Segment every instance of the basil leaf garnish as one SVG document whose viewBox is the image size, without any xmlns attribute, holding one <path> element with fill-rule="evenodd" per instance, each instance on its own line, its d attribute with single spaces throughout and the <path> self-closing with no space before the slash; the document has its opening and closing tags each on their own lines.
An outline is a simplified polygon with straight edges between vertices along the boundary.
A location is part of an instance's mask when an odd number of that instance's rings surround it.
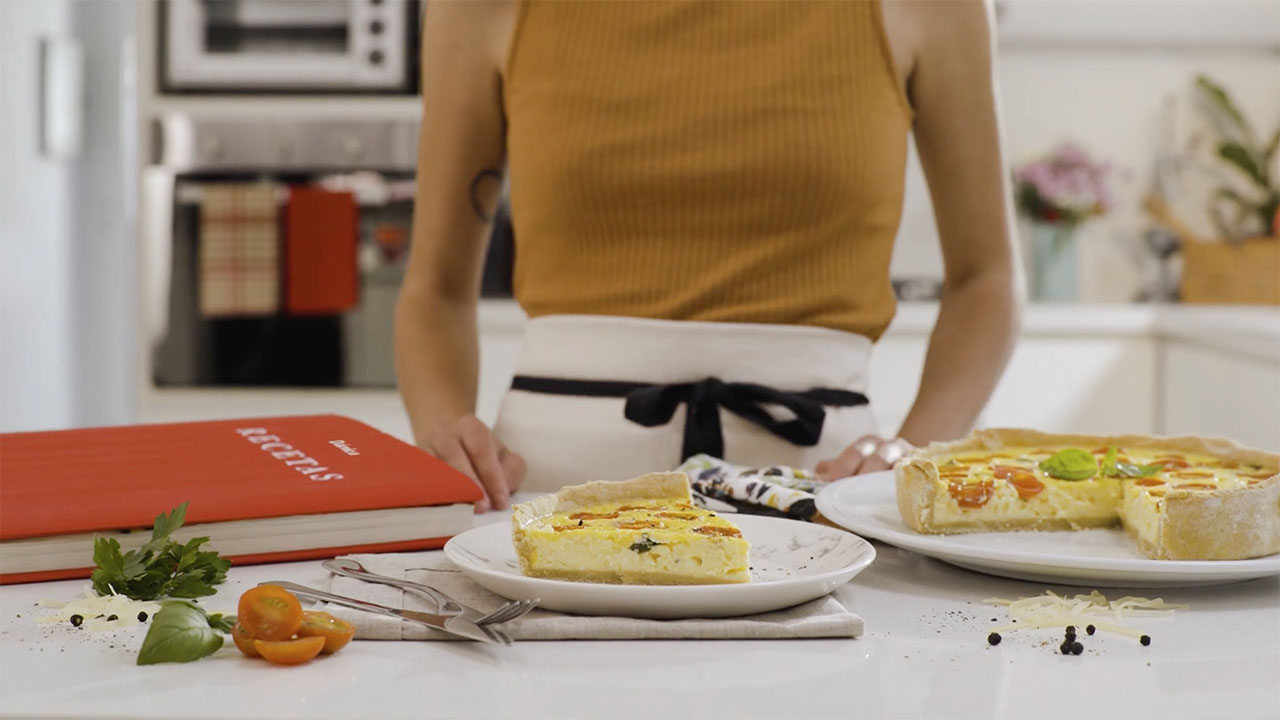
<svg viewBox="0 0 1280 720">
<path fill-rule="evenodd" d="M 168 662 L 190 662 L 211 654 L 223 646 L 223 635 L 211 625 L 210 618 L 200 609 L 187 602 L 163 602 L 161 609 L 156 612 L 138 655 L 136 664 L 145 665 Z M 218 622 L 221 626 L 223 618 L 218 618 Z"/>
<path fill-rule="evenodd" d="M 1145 477 L 1156 474 L 1163 469 L 1163 465 L 1141 465 L 1129 462 L 1116 463 L 1116 475 L 1127 478 L 1132 478 Z"/>
<path fill-rule="evenodd" d="M 1069 480 L 1083 480 L 1095 476 L 1098 472 L 1098 464 L 1091 452 L 1078 448 L 1065 448 L 1039 463 L 1040 469 L 1050 476 L 1058 479 Z"/>
<path fill-rule="evenodd" d="M 1115 477 L 1117 474 L 1116 464 L 1117 466 L 1117 452 L 1114 446 L 1108 447 L 1103 460 L 1100 465 L 1100 472 L 1103 476 L 1110 477 Z"/>
</svg>

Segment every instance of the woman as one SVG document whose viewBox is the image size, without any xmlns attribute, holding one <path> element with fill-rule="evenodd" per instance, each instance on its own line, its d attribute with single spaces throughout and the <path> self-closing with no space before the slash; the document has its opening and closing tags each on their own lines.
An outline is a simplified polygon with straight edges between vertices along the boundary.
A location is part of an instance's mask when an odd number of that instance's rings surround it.
<svg viewBox="0 0 1280 720">
<path fill-rule="evenodd" d="M 396 314 L 396 353 L 401 392 L 419 444 L 482 484 L 489 498 L 477 510 L 507 507 L 512 492 L 671 468 L 692 452 L 707 451 L 743 464 L 791 464 L 834 478 L 888 468 L 904 448 L 967 433 L 1001 374 L 1016 335 L 1019 287 L 993 88 L 990 14 L 982 2 L 725 2 L 678 0 L 671 2 L 429 2 L 423 32 L 423 116 L 413 248 Z M 913 132 L 931 192 L 945 262 L 945 290 L 917 398 L 897 435 L 879 435 L 864 397 L 867 354 L 895 312 L 888 265 L 900 214 L 908 132 Z M 474 417 L 478 359 L 476 304 L 489 225 L 506 169 L 516 241 L 515 294 L 531 318 L 516 379 L 492 431 Z"/>
</svg>

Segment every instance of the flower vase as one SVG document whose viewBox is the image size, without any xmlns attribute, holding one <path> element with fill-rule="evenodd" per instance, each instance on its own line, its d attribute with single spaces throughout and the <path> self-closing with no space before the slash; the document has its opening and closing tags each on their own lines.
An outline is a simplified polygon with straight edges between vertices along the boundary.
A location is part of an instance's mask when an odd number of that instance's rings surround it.
<svg viewBox="0 0 1280 720">
<path fill-rule="evenodd" d="M 1049 302 L 1070 302 L 1076 300 L 1078 291 L 1077 276 L 1077 249 L 1072 226 L 1056 224 L 1033 223 L 1030 235 L 1031 295 L 1034 300 Z"/>
</svg>

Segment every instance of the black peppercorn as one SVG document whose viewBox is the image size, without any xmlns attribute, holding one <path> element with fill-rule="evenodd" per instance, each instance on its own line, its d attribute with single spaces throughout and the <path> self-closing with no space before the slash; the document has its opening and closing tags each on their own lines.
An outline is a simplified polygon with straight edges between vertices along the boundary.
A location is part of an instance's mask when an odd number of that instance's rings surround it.
<svg viewBox="0 0 1280 720">
<path fill-rule="evenodd" d="M 987 641 L 991 645 L 998 645 L 1001 641 L 1001 637 L 997 632 L 993 632 L 988 635 Z"/>
<path fill-rule="evenodd" d="M 1140 644 L 1144 646 L 1149 646 L 1151 643 L 1151 639 L 1149 635 L 1142 635 L 1139 639 Z"/>
<path fill-rule="evenodd" d="M 1073 635 L 1076 633 L 1076 627 L 1073 625 L 1067 625 L 1066 628 L 1066 633 Z"/>
<path fill-rule="evenodd" d="M 118 615 L 112 614 L 105 619 L 109 622 L 114 621 L 118 619 Z"/>
<path fill-rule="evenodd" d="M 1073 642 L 1071 645 L 1072 654 L 1077 655 L 1081 655 L 1083 651 L 1083 645 L 1078 642 Z"/>
<path fill-rule="evenodd" d="M 1061 654 L 1066 655 L 1070 655 L 1072 651 L 1072 647 L 1070 643 L 1065 640 L 1059 647 Z"/>
<path fill-rule="evenodd" d="M 144 611 L 140 611 L 137 616 L 138 622 L 146 622 L 148 618 L 148 614 Z"/>
<path fill-rule="evenodd" d="M 83 623 L 84 617 L 78 614 L 73 614 L 69 619 L 73 626 L 78 627 Z"/>
<path fill-rule="evenodd" d="M 1086 627 L 1086 633 L 1091 636 L 1095 633 L 1096 629 L 1094 625 L 1091 624 Z"/>
</svg>

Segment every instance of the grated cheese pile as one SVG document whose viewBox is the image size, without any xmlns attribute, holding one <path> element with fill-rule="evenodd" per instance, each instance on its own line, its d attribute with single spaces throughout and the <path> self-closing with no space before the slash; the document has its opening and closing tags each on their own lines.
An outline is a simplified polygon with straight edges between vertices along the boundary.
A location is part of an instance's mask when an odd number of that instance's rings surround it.
<svg viewBox="0 0 1280 720">
<path fill-rule="evenodd" d="M 160 607 L 160 603 L 134 600 L 122 595 L 116 594 L 101 596 L 96 595 L 90 587 L 86 587 L 84 597 L 68 602 L 53 600 L 46 600 L 39 602 L 41 607 L 58 609 L 58 612 L 37 618 L 36 622 L 43 624 L 58 622 L 68 622 L 73 615 L 80 615 L 83 619 L 82 627 L 92 631 L 122 629 L 138 624 L 138 614 L 145 611 L 150 618 Z M 116 616 L 117 620 L 107 621 L 112 615 Z"/>
<path fill-rule="evenodd" d="M 1126 596 L 1110 602 L 1098 590 L 1068 598 L 1046 590 L 1044 595 L 1010 600 L 999 598 L 990 598 L 985 602 L 1008 607 L 1010 618 L 1017 623 L 1000 626 L 995 631 L 1004 631 L 1033 628 L 1095 625 L 1096 629 L 1137 637 L 1143 635 L 1141 631 L 1121 625 L 1126 616 L 1138 618 L 1162 617 L 1171 619 L 1176 609 L 1187 609 L 1187 605 L 1166 604 L 1163 599 Z"/>
</svg>

